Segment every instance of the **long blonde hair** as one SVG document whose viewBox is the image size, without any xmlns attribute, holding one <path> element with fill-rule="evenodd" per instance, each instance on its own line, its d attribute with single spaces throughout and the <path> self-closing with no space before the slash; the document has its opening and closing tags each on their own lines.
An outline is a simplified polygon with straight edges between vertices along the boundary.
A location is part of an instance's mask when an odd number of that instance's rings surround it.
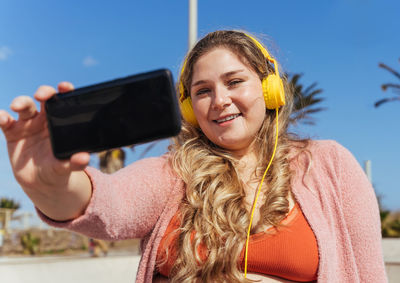
<svg viewBox="0 0 400 283">
<path fill-rule="evenodd" d="M 238 259 L 244 246 L 250 216 L 244 204 L 245 193 L 244 186 L 236 167 L 237 161 L 230 152 L 212 143 L 199 128 L 184 121 L 182 131 L 170 147 L 173 168 L 186 184 L 186 194 L 179 210 L 181 225 L 178 231 L 179 236 L 176 245 L 178 251 L 176 260 L 170 274 L 171 282 L 193 282 L 197 280 L 204 282 L 251 282 L 244 278 L 239 268 Z M 287 104 L 279 109 L 279 140 L 274 161 L 264 182 L 269 189 L 265 194 L 265 201 L 261 207 L 261 217 L 258 225 L 269 225 L 278 226 L 289 210 L 288 196 L 290 192 L 290 179 L 291 175 L 288 158 L 291 146 L 294 144 L 306 146 L 307 140 L 299 140 L 287 132 L 292 107 L 293 93 L 284 77 L 283 79 Z M 252 40 L 241 31 L 216 31 L 209 34 L 199 41 L 187 56 L 184 70 L 180 78 L 186 91 L 185 96 L 189 96 L 193 67 L 200 57 L 213 49 L 220 47 L 231 50 L 262 79 L 273 71 L 272 67 Z M 260 178 L 271 156 L 275 138 L 275 111 L 266 109 L 266 117 L 255 139 L 255 149 L 259 160 L 255 175 Z M 204 259 L 199 250 L 205 248 L 208 253 Z"/>
</svg>

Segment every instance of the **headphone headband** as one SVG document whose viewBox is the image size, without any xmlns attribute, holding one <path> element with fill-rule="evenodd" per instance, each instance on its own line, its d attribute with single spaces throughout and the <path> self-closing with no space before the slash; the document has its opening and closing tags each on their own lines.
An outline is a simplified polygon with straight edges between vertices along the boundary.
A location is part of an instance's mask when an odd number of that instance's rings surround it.
<svg viewBox="0 0 400 283">
<path fill-rule="evenodd" d="M 277 75 L 279 75 L 278 66 L 278 65 L 275 59 L 272 57 L 271 56 L 266 48 L 257 40 L 252 36 L 248 34 L 244 33 L 248 38 L 250 38 L 263 54 L 267 60 L 271 62 L 274 66 L 276 76 Z"/>
</svg>

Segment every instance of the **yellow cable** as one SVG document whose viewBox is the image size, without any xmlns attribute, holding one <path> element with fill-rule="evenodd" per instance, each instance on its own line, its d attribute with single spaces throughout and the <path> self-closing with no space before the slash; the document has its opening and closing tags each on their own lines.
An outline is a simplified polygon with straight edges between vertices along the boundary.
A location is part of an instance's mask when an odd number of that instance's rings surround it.
<svg viewBox="0 0 400 283">
<path fill-rule="evenodd" d="M 278 139 L 278 108 L 276 108 L 276 135 L 274 149 L 270 160 L 261 180 L 254 202 L 251 214 L 250 221 L 248 229 L 246 242 L 245 251 L 245 259 L 244 274 L 245 279 L 247 275 L 247 265 L 248 247 L 253 218 L 256 205 L 261 189 L 264 179 L 271 165 L 276 151 Z"/>
</svg>

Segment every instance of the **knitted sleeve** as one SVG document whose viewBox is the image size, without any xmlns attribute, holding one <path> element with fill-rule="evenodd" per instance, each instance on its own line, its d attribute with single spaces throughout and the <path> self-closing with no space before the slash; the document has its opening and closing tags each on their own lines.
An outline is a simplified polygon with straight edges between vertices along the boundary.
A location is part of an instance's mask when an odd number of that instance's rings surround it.
<svg viewBox="0 0 400 283">
<path fill-rule="evenodd" d="M 341 191 L 341 195 L 343 212 L 349 234 L 354 255 L 359 273 L 360 282 L 387 282 L 383 258 L 381 240 L 381 229 L 379 211 L 377 200 L 373 188 L 361 167 L 352 154 L 344 147 L 336 143 L 336 170 L 339 176 Z"/>
<path fill-rule="evenodd" d="M 130 238 L 141 238 L 148 234 L 154 227 L 158 218 L 167 205 L 170 194 L 174 187 L 179 185 L 181 180 L 173 173 L 166 156 L 163 157 L 143 159 L 132 164 L 110 175 L 104 174 L 94 168 L 88 167 L 85 171 L 91 180 L 93 191 L 90 202 L 84 214 L 73 220 L 62 222 L 53 221 L 38 210 L 39 217 L 50 225 L 75 231 L 86 235 L 90 237 L 109 240 L 118 240 Z"/>
</svg>

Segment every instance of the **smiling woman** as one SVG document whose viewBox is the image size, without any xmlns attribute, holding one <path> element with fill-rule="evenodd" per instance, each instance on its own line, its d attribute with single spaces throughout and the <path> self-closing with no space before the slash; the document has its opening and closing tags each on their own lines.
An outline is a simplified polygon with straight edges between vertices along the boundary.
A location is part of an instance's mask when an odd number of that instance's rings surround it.
<svg viewBox="0 0 400 283">
<path fill-rule="evenodd" d="M 143 252 L 136 278 L 137 282 L 250 282 L 257 280 L 264 282 L 387 282 L 383 263 L 378 206 L 371 184 L 350 152 L 334 141 L 315 141 L 298 139 L 287 131 L 293 104 L 293 93 L 285 79 L 279 77 L 278 64 L 255 38 L 240 31 L 216 31 L 205 36 L 189 51 L 182 69 L 179 84 L 183 121 L 182 131 L 174 140 L 167 154 L 161 157 L 140 160 L 110 175 L 103 174 L 96 169 L 87 166 L 89 159 L 88 153 L 76 153 L 67 161 L 56 160 L 52 154 L 43 112 L 38 112 L 32 99 L 21 97 L 15 99 L 10 108 L 19 114 L 19 120 L 13 120 L 6 111 L 0 111 L 0 125 L 6 137 L 12 167 L 17 180 L 35 204 L 42 219 L 51 225 L 71 229 L 95 238 L 110 239 L 143 238 Z M 43 103 L 55 94 L 55 90 L 49 87 L 40 87 L 34 97 Z M 73 89 L 71 84 L 61 83 L 58 90 L 63 92 Z"/>
<path fill-rule="evenodd" d="M 255 137 L 261 127 L 265 117 L 265 105 L 261 82 L 257 73 L 243 63 L 237 55 L 225 48 L 216 48 L 203 56 L 198 60 L 194 66 L 193 73 L 193 83 L 190 90 L 194 113 L 196 117 L 200 127 L 206 136 L 214 143 L 223 148 L 228 149 L 239 156 L 244 156 L 247 151 L 252 151 L 252 145 Z"/>
</svg>

